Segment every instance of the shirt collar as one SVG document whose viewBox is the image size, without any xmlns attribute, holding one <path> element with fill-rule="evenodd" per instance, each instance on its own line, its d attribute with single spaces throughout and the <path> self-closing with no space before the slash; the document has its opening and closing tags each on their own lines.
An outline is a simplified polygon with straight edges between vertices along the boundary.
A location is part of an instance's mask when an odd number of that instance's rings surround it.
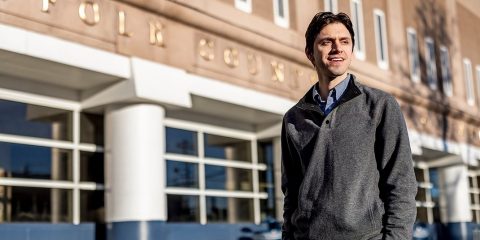
<svg viewBox="0 0 480 240">
<path fill-rule="evenodd" d="M 347 88 L 350 76 L 350 74 L 347 74 L 347 77 L 344 79 L 333 88 L 329 90 L 328 98 L 334 97 L 332 95 L 332 93 L 335 93 L 335 99 L 338 100 L 342 95 L 346 88 Z M 314 101 L 319 104 L 323 103 L 324 104 L 326 103 L 328 99 L 322 99 L 317 89 L 318 88 L 318 84 L 315 84 L 315 85 L 312 92 Z"/>
</svg>

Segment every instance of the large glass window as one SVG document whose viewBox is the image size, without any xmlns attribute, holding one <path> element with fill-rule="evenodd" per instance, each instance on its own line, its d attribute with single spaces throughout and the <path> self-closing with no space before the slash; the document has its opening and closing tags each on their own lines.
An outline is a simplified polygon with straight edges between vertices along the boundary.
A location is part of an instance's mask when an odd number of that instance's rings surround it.
<svg viewBox="0 0 480 240">
<path fill-rule="evenodd" d="M 384 12 L 378 9 L 374 9 L 374 22 L 376 39 L 377 57 L 377 63 L 380 68 L 384 69 L 388 69 L 389 65 L 388 54 L 388 47 L 387 40 L 386 23 L 385 16 Z"/>
<path fill-rule="evenodd" d="M 197 148 L 198 148 L 197 143 L 197 134 L 194 132 L 180 129 L 172 128 L 166 128 L 166 140 L 167 138 L 166 151 L 168 153 L 174 153 L 188 155 L 198 155 Z"/>
<path fill-rule="evenodd" d="M 205 144 L 205 157 L 220 159 L 242 161 L 251 162 L 251 142 L 244 140 L 210 134 L 205 134 L 204 140 Z"/>
<path fill-rule="evenodd" d="M 469 182 L 470 198 L 472 217 L 472 222 L 476 223 L 480 223 L 480 171 L 476 170 L 470 170 L 469 173 Z"/>
<path fill-rule="evenodd" d="M 212 222 L 226 222 L 230 223 L 249 222 L 254 222 L 253 209 L 253 203 L 252 199 L 237 198 L 215 197 L 207 197 L 206 200 L 207 217 L 207 221 Z"/>
<path fill-rule="evenodd" d="M 419 52 L 417 34 L 414 28 L 407 28 L 407 34 L 408 52 L 409 56 L 410 74 L 411 80 L 414 82 L 420 82 L 421 74 Z"/>
<path fill-rule="evenodd" d="M 199 222 L 203 224 L 211 222 L 251 222 L 260 223 L 261 218 L 260 207 L 261 201 L 268 198 L 265 187 L 260 184 L 259 176 L 263 176 L 266 168 L 265 159 L 261 159 L 253 149 L 257 150 L 257 143 L 254 133 L 240 131 L 213 126 L 179 121 L 172 119 L 166 119 L 166 173 L 167 186 L 166 190 L 168 201 L 168 221 L 181 222 Z"/>
<path fill-rule="evenodd" d="M 16 94 L 14 98 L 0 99 L 0 180 L 9 179 L 0 183 L 0 222 L 19 222 L 23 221 L 34 222 L 62 222 L 79 223 L 83 221 L 90 221 L 103 222 L 104 217 L 103 188 L 104 177 L 103 158 L 103 115 L 80 112 L 80 105 L 58 99 L 33 96 L 26 97 Z M 80 173 L 77 179 L 75 173 Z"/>
<path fill-rule="evenodd" d="M 17 178 L 49 179 L 56 180 L 72 180 L 72 151 L 61 149 L 19 144 L 0 142 L 0 172 L 2 177 Z"/>
<path fill-rule="evenodd" d="M 199 207 L 199 200 L 198 196 L 180 195 L 167 195 L 168 214 L 168 222 L 197 222 L 200 220 Z"/>
<path fill-rule="evenodd" d="M 351 0 L 350 3 L 352 24 L 354 29 L 355 35 L 355 44 L 354 49 L 355 53 L 355 57 L 360 60 L 364 60 L 366 58 L 365 51 L 364 28 L 363 9 L 362 4 L 362 0 Z"/>
<path fill-rule="evenodd" d="M 72 141 L 72 112 L 60 109 L 53 108 L 5 100 L 0 99 L 0 126 L 0 133 L 25 136 L 50 139 Z"/>
<path fill-rule="evenodd" d="M 265 171 L 259 171 L 259 184 L 260 192 L 265 192 L 269 195 L 267 199 L 261 199 L 260 204 L 261 212 L 261 216 L 262 220 L 271 219 L 276 219 L 276 206 L 275 183 L 274 158 L 273 141 L 258 142 L 258 161 L 261 163 L 265 163 L 267 167 Z"/>
<path fill-rule="evenodd" d="M 440 212 L 439 208 L 440 194 L 438 170 L 434 168 L 429 168 L 421 164 L 416 164 L 415 169 L 415 174 L 417 179 L 418 185 L 418 189 L 416 197 L 417 213 L 417 222 L 428 223 L 440 222 Z"/>
<path fill-rule="evenodd" d="M 198 188 L 198 168 L 196 163 L 181 162 L 175 161 L 167 161 L 167 186 L 175 187 Z"/>
<path fill-rule="evenodd" d="M 205 174 L 206 188 L 209 189 L 235 190 L 238 191 L 253 191 L 252 173 L 252 169 L 243 169 L 228 167 L 208 165 L 205 165 Z"/>
<path fill-rule="evenodd" d="M 42 188 L 24 187 L 0 186 L 0 222 L 71 222 L 73 218 L 72 197 L 72 190 Z"/>
</svg>

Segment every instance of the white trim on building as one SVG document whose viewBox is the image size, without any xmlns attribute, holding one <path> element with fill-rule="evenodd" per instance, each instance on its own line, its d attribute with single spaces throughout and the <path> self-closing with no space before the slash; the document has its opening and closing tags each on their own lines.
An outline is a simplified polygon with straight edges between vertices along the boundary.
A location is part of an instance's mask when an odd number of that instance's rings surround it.
<svg viewBox="0 0 480 240">
<path fill-rule="evenodd" d="M 274 20 L 275 24 L 277 24 L 277 25 L 285 28 L 289 28 L 290 26 L 289 7 L 289 0 L 273 0 Z"/>
<path fill-rule="evenodd" d="M 355 34 L 355 47 L 354 45 L 355 58 L 359 60 L 365 60 L 366 58 L 365 40 L 364 21 L 363 13 L 362 0 L 351 0 L 350 3 L 351 19 Z"/>
<path fill-rule="evenodd" d="M 385 13 L 379 9 L 374 9 L 373 11 L 376 45 L 377 65 L 382 69 L 387 70 L 389 67 L 388 41 L 387 37 Z"/>
</svg>

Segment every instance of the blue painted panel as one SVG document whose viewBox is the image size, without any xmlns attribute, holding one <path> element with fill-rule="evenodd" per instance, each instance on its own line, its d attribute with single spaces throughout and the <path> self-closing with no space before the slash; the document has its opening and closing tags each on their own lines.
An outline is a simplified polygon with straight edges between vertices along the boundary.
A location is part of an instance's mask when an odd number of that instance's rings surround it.
<svg viewBox="0 0 480 240">
<path fill-rule="evenodd" d="M 76 225 L 70 224 L 61 224 L 39 223 L 5 223 L 0 225 L 0 239 L 17 240 L 62 240 L 66 239 L 73 240 L 95 240 L 95 225 L 92 223 L 88 223 Z"/>
<path fill-rule="evenodd" d="M 268 228 L 274 225 L 268 225 L 267 223 L 259 225 L 249 224 L 211 224 L 203 225 L 196 223 L 167 223 L 160 221 L 146 221 L 142 222 L 136 221 L 130 222 L 115 222 L 107 225 L 107 232 L 108 240 L 189 240 L 193 239 L 198 240 L 252 240 L 254 235 L 258 236 L 265 233 L 272 233 Z M 279 229 L 274 229 L 273 233 L 279 235 Z"/>
</svg>

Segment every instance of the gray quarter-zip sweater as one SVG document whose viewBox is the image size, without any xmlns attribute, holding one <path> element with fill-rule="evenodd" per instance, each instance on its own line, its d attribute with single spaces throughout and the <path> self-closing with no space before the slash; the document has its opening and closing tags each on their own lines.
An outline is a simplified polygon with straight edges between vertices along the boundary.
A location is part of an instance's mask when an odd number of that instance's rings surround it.
<svg viewBox="0 0 480 240">
<path fill-rule="evenodd" d="M 312 100 L 312 89 L 293 107 L 284 116 L 282 132 L 282 190 L 284 194 L 284 210 L 283 239 L 350 239 L 354 240 L 371 239 L 411 239 L 412 229 L 416 214 L 416 206 L 415 197 L 417 189 L 407 131 L 402 113 L 394 97 L 382 91 L 362 85 L 355 80 L 355 76 L 351 75 L 350 82 L 335 108 L 326 116 L 318 109 L 318 105 Z"/>
</svg>

